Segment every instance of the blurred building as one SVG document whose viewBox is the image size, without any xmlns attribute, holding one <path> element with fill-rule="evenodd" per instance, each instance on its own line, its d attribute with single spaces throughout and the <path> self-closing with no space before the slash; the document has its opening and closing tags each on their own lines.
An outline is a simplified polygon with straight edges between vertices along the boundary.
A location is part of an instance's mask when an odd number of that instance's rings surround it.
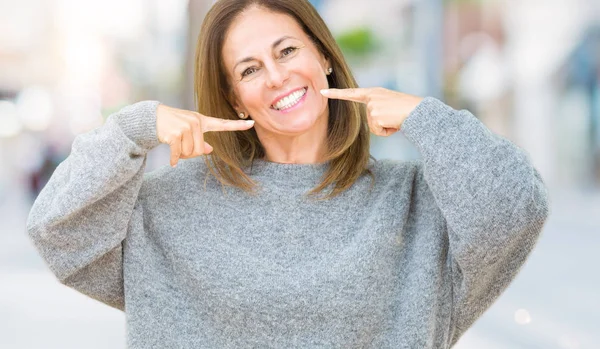
<svg viewBox="0 0 600 349">
<path fill-rule="evenodd" d="M 576 181 L 589 186 L 600 182 L 600 23 L 587 28 L 555 73 L 552 78 L 553 85 L 556 85 L 562 98 L 558 100 L 559 112 L 554 121 L 559 127 L 561 135 L 557 139 L 558 150 L 556 154 L 557 162 L 563 165 L 556 169 L 560 175 L 571 181 Z"/>
</svg>

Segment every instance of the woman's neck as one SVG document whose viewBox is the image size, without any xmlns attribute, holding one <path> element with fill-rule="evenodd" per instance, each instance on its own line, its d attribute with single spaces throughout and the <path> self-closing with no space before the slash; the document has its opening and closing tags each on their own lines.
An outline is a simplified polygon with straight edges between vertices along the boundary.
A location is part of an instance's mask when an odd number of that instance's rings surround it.
<svg viewBox="0 0 600 349">
<path fill-rule="evenodd" d="M 312 164 L 324 162 L 327 151 L 327 122 L 326 118 L 322 118 L 323 122 L 319 122 L 311 131 L 295 136 L 291 136 L 266 134 L 257 130 L 258 137 L 266 152 L 266 156 L 264 160 L 272 162 L 294 164 Z"/>
</svg>

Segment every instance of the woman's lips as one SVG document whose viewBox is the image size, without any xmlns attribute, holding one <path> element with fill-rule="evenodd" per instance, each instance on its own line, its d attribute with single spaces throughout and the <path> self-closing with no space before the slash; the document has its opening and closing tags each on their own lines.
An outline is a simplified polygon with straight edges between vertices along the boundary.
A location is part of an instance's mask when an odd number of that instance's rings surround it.
<svg viewBox="0 0 600 349">
<path fill-rule="evenodd" d="M 297 109 L 303 105 L 308 95 L 308 89 L 307 89 L 303 96 L 300 99 L 297 103 L 290 107 L 282 110 L 272 109 L 275 110 L 277 112 L 283 113 L 285 114 L 293 111 L 296 109 Z"/>
<path fill-rule="evenodd" d="M 305 87 L 298 88 L 291 91 L 287 93 L 276 98 L 272 104 L 270 106 L 271 109 L 277 110 L 275 106 L 278 103 L 282 100 L 291 95 L 302 90 L 308 91 L 308 86 L 303 86 Z"/>
</svg>

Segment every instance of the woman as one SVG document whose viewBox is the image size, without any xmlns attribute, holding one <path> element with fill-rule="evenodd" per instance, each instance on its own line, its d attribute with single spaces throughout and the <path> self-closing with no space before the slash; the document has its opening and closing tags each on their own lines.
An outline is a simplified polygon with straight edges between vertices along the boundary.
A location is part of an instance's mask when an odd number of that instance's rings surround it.
<svg viewBox="0 0 600 349">
<path fill-rule="evenodd" d="M 422 98 L 380 88 L 359 89 L 329 30 L 308 1 L 290 0 L 218 0 L 204 20 L 198 44 L 196 80 L 197 112 L 180 110 L 152 101 L 138 102 L 110 116 L 104 126 L 75 138 L 70 156 L 60 165 L 33 205 L 28 222 L 28 233 L 60 282 L 126 313 L 129 348 L 449 348 L 496 299 L 515 276 L 535 244 L 548 214 L 546 191 L 542 180 L 521 149 L 486 129 L 468 110 L 457 111 L 432 97 Z M 385 137 L 401 130 L 419 150 L 424 161 L 376 161 L 369 158 L 369 132 Z M 146 153 L 162 142 L 171 145 L 171 164 L 144 176 Z"/>
</svg>

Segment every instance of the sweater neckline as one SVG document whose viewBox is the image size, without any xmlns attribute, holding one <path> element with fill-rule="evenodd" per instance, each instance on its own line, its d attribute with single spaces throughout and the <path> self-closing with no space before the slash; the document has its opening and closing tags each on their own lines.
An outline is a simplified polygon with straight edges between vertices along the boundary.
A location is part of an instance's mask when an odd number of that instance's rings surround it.
<svg viewBox="0 0 600 349">
<path fill-rule="evenodd" d="M 252 165 L 247 169 L 249 174 L 277 179 L 311 180 L 312 181 L 321 179 L 328 169 L 330 162 L 302 164 L 282 163 L 273 162 L 262 159 L 254 159 Z"/>
</svg>

